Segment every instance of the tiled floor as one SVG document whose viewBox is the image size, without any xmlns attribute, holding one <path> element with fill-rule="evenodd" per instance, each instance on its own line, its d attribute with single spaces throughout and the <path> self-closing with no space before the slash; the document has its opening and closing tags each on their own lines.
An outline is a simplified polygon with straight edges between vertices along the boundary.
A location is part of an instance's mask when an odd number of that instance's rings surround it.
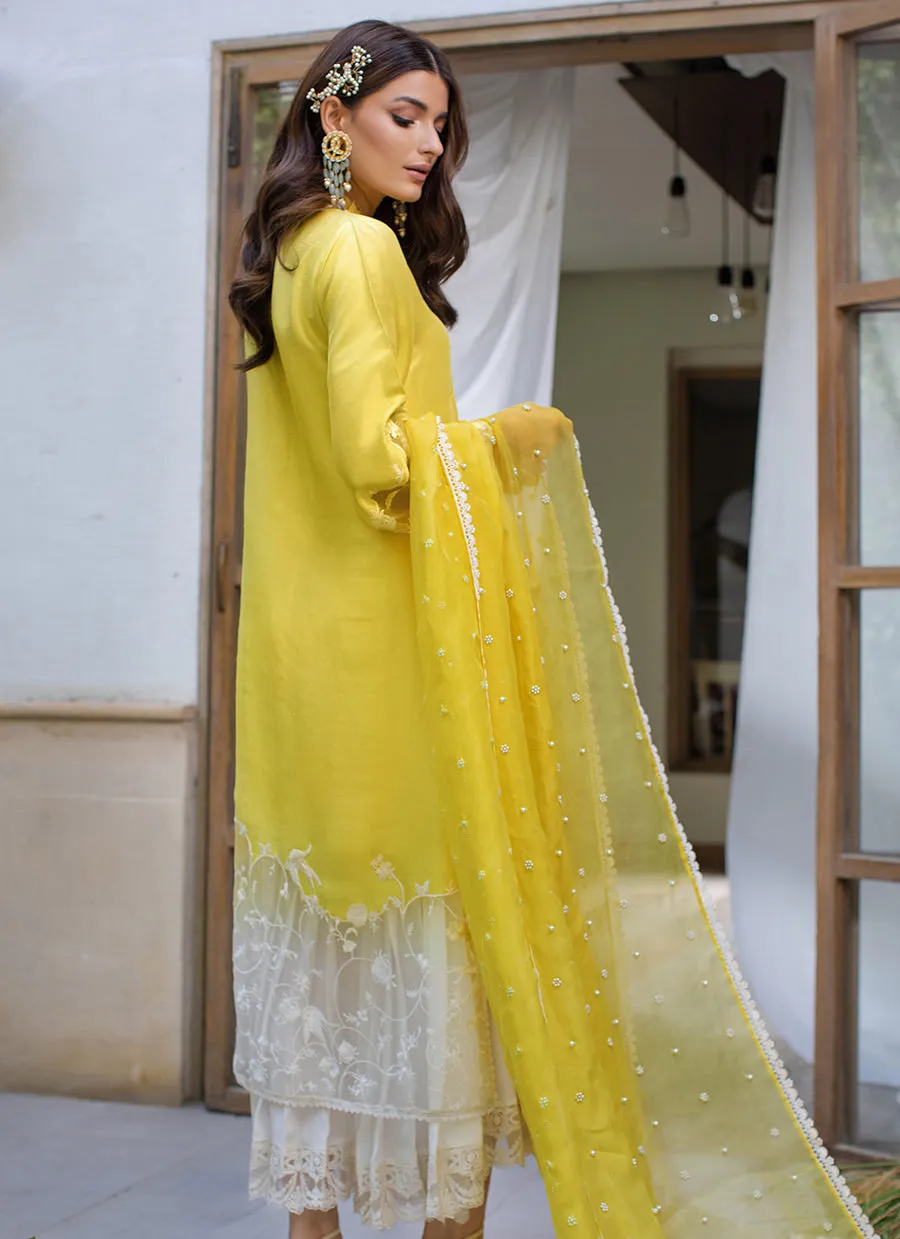
<svg viewBox="0 0 900 1239">
<path fill-rule="evenodd" d="M 249 1120 L 207 1112 L 198 1106 L 179 1110 L 101 1102 L 0 1094 L 0 1239 L 186 1239 L 285 1239 L 287 1227 L 284 1212 L 249 1201 L 245 1190 Z M 527 1167 L 502 1170 L 495 1174 L 489 1203 L 487 1239 L 552 1239 L 552 1230 L 540 1177 L 532 1160 Z M 349 1205 L 341 1212 L 344 1239 L 359 1239 L 379 1233 L 362 1228 Z M 398 1239 L 418 1239 L 421 1227 L 406 1225 L 389 1232 Z"/>
</svg>

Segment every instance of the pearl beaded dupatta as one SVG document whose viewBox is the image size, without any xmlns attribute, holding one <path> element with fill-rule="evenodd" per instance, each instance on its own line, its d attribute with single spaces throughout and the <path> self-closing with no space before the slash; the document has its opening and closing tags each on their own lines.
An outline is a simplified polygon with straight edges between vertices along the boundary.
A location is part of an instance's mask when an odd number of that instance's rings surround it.
<svg viewBox="0 0 900 1239">
<path fill-rule="evenodd" d="M 875 1235 L 812 1129 L 706 905 L 693 855 L 675 814 L 634 686 L 624 631 L 608 586 L 600 536 L 585 488 L 571 425 L 555 409 L 500 413 L 486 422 L 445 424 L 430 416 L 407 421 L 411 462 L 411 537 L 420 645 L 446 831 L 473 948 L 545 1182 L 557 1236 L 578 1239 L 836 1239 Z"/>
</svg>

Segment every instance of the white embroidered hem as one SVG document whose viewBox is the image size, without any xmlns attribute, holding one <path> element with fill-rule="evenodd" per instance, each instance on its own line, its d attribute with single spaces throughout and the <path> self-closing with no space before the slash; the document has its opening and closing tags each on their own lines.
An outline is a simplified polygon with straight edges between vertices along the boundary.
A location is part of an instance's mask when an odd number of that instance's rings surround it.
<svg viewBox="0 0 900 1239">
<path fill-rule="evenodd" d="M 517 1104 L 495 1109 L 478 1118 L 425 1120 L 372 1117 L 323 1108 L 285 1106 L 254 1097 L 249 1193 L 299 1214 L 307 1209 L 328 1210 L 351 1198 L 364 1223 L 378 1229 L 390 1228 L 398 1222 L 423 1222 L 428 1218 L 461 1221 L 484 1201 L 485 1182 L 493 1166 L 523 1162 L 526 1151 L 526 1137 Z"/>
<path fill-rule="evenodd" d="M 279 1104 L 334 1109 L 383 1118 L 434 1120 L 478 1117 L 515 1099 L 497 1094 L 497 1061 L 503 1054 L 491 1041 L 488 1007 L 466 930 L 458 892 L 436 897 L 419 892 L 378 914 L 363 912 L 352 921 L 335 921 L 291 879 L 288 865 L 264 849 L 252 852 L 246 837 L 238 833 L 235 851 L 234 973 L 236 1025 L 234 1077 L 255 1096 Z"/>
<path fill-rule="evenodd" d="M 494 1165 L 523 1161 L 527 1135 L 467 936 L 458 892 L 431 897 L 423 887 L 409 899 L 401 888 L 396 903 L 375 914 L 363 909 L 349 921 L 334 921 L 293 878 L 290 866 L 264 849 L 254 852 L 240 830 L 236 838 L 234 962 L 236 1016 L 235 1077 L 251 1094 L 253 1121 L 249 1193 L 295 1212 L 330 1209 L 351 1197 L 364 1222 L 381 1230 L 401 1221 L 462 1220 L 483 1202 L 486 1179 Z"/>
</svg>

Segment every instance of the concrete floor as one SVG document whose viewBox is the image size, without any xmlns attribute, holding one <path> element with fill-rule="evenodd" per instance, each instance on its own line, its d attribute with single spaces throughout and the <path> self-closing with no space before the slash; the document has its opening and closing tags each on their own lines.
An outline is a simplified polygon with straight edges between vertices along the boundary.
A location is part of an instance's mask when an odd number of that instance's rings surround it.
<svg viewBox="0 0 900 1239">
<path fill-rule="evenodd" d="M 173 1109 L 30 1095 L 0 1094 L 0 1239 L 176 1239 L 286 1239 L 286 1214 L 246 1197 L 249 1119 L 207 1112 L 200 1106 Z M 526 1167 L 498 1170 L 493 1178 L 488 1210 L 487 1239 L 552 1239 L 552 1229 L 542 1184 L 533 1159 Z M 379 1233 L 362 1227 L 348 1203 L 340 1212 L 344 1239 L 371 1239 Z M 722 919 L 728 923 L 729 905 L 727 880 L 713 878 L 709 883 Z M 421 1226 L 404 1225 L 390 1232 L 392 1239 L 419 1239 Z"/>
<path fill-rule="evenodd" d="M 0 1094 L 0 1239 L 192 1239 L 286 1239 L 286 1214 L 246 1197 L 249 1119 L 210 1113 L 198 1106 L 174 1109 L 62 1098 Z M 493 1178 L 488 1213 L 488 1239 L 553 1239 L 543 1187 L 533 1159 L 526 1167 L 498 1170 Z M 349 1204 L 342 1209 L 343 1239 L 369 1239 L 380 1233 L 361 1227 Z M 418 1239 L 422 1228 L 405 1224 L 389 1232 L 393 1239 Z"/>
</svg>

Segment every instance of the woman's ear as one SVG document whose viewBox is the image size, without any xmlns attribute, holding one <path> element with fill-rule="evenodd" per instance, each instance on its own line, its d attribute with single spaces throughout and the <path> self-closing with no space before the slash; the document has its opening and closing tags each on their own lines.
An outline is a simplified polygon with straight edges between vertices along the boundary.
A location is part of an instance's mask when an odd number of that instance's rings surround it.
<svg viewBox="0 0 900 1239">
<path fill-rule="evenodd" d="M 320 118 L 325 133 L 337 130 L 343 129 L 345 118 L 345 109 L 338 97 L 331 94 L 320 105 Z"/>
</svg>

